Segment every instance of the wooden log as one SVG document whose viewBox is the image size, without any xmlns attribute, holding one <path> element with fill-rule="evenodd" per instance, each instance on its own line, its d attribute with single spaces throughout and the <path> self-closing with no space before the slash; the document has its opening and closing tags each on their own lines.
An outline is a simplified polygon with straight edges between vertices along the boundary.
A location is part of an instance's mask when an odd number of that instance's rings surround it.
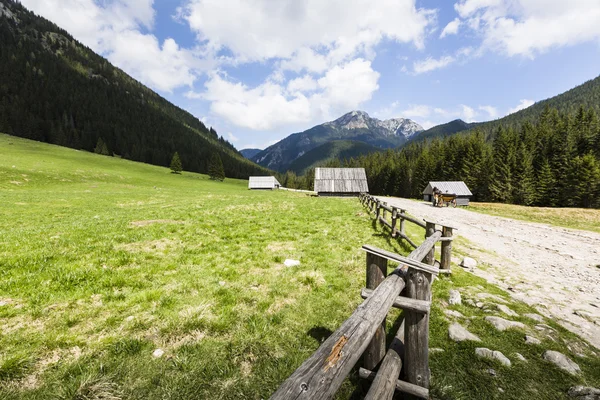
<svg viewBox="0 0 600 400">
<path fill-rule="evenodd" d="M 426 229 L 426 225 L 425 222 L 419 220 L 408 215 L 404 213 L 403 212 L 400 216 L 400 218 L 413 223 L 425 229 Z"/>
<path fill-rule="evenodd" d="M 365 351 L 364 358 L 364 364 L 366 368 L 373 370 L 381 361 L 385 355 L 386 342 L 385 325 L 385 318 L 383 320 Z M 367 253 L 366 260 L 366 287 L 371 290 L 376 289 L 384 280 L 387 275 L 387 259 L 372 253 Z"/>
<path fill-rule="evenodd" d="M 437 240 L 441 235 L 441 231 L 436 231 L 436 232 L 406 257 L 381 249 L 368 245 L 363 245 L 362 249 L 368 253 L 372 253 L 392 261 L 426 272 L 433 274 L 438 274 L 439 269 L 427 264 L 423 263 L 417 260 L 422 260 L 429 251 L 435 244 Z"/>
<path fill-rule="evenodd" d="M 405 328 L 403 320 L 391 344 L 367 394 L 364 400 L 392 400 L 396 388 L 396 384 L 402 368 L 402 358 L 404 355 L 404 332 Z"/>
<path fill-rule="evenodd" d="M 396 231 L 397 219 L 397 215 L 398 213 L 397 208 L 393 207 L 392 209 L 392 213 L 391 230 L 392 230 L 391 235 L 394 239 L 396 236 Z"/>
<path fill-rule="evenodd" d="M 345 322 L 320 346 L 318 350 L 297 369 L 278 389 L 270 398 L 275 400 L 292 399 L 331 399 L 341 385 L 347 375 L 361 356 L 385 317 L 394 301 L 405 285 L 400 269 L 397 269 L 384 280 L 374 291 L 373 295 L 363 302 Z"/>
<path fill-rule="evenodd" d="M 441 261 L 440 265 L 441 269 L 446 270 L 450 270 L 451 266 L 451 262 L 452 242 L 450 241 L 442 241 L 441 246 Z M 453 232 L 451 227 L 444 226 L 442 230 L 442 238 L 452 238 Z"/>
<path fill-rule="evenodd" d="M 393 308 L 398 308 L 403 310 L 407 310 L 421 313 L 425 314 L 430 312 L 431 302 L 427 301 L 412 299 L 402 296 L 396 298 L 393 304 Z M 366 299 L 371 296 L 373 291 L 370 289 L 363 288 L 361 291 L 361 298 Z"/>
<path fill-rule="evenodd" d="M 394 209 L 390 206 L 388 206 L 387 202 L 382 202 L 381 207 L 382 208 L 385 210 L 390 212 L 390 214 L 393 210 Z"/>
<path fill-rule="evenodd" d="M 380 205 L 380 201 L 378 199 L 376 202 L 376 219 L 378 219 L 380 215 L 381 209 Z"/>
<path fill-rule="evenodd" d="M 429 399 L 429 390 L 397 379 L 395 386 L 396 390 L 411 395 L 415 396 L 422 399 Z M 359 377 L 363 379 L 374 380 L 377 374 L 364 368 L 359 368 Z"/>
<path fill-rule="evenodd" d="M 425 257 L 423 261 L 427 264 L 432 265 L 434 264 L 435 246 L 433 246 L 429 252 Z M 426 239 L 434 234 L 435 230 L 435 223 L 430 222 L 426 222 L 426 228 L 425 237 Z"/>
<path fill-rule="evenodd" d="M 388 203 L 384 202 L 381 205 L 381 207 L 383 211 L 382 213 L 384 221 L 386 218 L 386 214 L 388 209 L 387 204 Z"/>
<path fill-rule="evenodd" d="M 405 234 L 405 219 L 403 218 L 401 218 L 400 229 L 401 233 L 404 234 Z M 402 209 L 401 208 L 400 213 L 401 215 L 405 215 L 406 213 L 406 211 Z"/>
<path fill-rule="evenodd" d="M 429 345 L 428 341 L 429 337 L 429 314 L 418 313 L 413 311 L 406 311 L 405 316 L 405 374 L 407 382 L 429 389 L 430 374 L 429 376 L 428 353 Z M 432 275 L 430 273 L 419 270 L 410 267 L 407 274 L 406 293 L 407 297 L 418 300 L 431 301 L 431 291 L 430 291 Z"/>
<path fill-rule="evenodd" d="M 378 219 L 378 221 L 390 228 L 392 228 L 391 224 L 385 219 L 385 216 L 379 216 Z"/>
<path fill-rule="evenodd" d="M 407 241 L 412 247 L 416 248 L 418 247 L 407 235 L 402 232 L 398 233 L 397 232 L 397 237 L 398 236 L 403 239 Z"/>
</svg>

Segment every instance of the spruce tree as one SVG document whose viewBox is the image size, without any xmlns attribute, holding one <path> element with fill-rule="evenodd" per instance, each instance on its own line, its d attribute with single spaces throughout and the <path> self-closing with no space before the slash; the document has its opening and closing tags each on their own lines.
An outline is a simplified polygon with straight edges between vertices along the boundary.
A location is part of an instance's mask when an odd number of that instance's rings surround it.
<svg viewBox="0 0 600 400">
<path fill-rule="evenodd" d="M 94 153 L 98 154 L 102 154 L 103 148 L 105 145 L 104 140 L 103 142 L 102 138 L 99 138 L 95 147 L 94 152 Z"/>
<path fill-rule="evenodd" d="M 208 168 L 208 173 L 211 180 L 223 181 L 225 178 L 225 174 L 223 164 L 219 154 L 215 152 L 212 156 Z"/>
<path fill-rule="evenodd" d="M 170 168 L 173 174 L 180 174 L 183 170 L 182 164 L 178 153 L 179 152 L 175 152 L 173 156 L 170 164 Z"/>
</svg>

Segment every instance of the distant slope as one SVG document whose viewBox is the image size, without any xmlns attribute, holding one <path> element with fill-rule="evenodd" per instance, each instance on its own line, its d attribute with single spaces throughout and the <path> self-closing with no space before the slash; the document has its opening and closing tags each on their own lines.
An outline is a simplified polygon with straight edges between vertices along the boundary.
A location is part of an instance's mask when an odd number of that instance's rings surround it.
<svg viewBox="0 0 600 400">
<path fill-rule="evenodd" d="M 239 151 L 245 158 L 250 159 L 257 154 L 263 150 L 259 149 L 256 149 L 250 148 L 248 149 L 243 149 Z"/>
<path fill-rule="evenodd" d="M 314 127 L 303 132 L 293 134 L 255 155 L 252 160 L 262 166 L 282 172 L 286 171 L 294 161 L 313 149 L 327 142 L 343 140 L 359 141 L 378 148 L 394 148 L 406 142 L 409 138 L 423 130 L 421 126 L 409 119 L 397 118 L 383 121 L 370 117 L 365 111 L 352 111 L 335 120 Z"/>
<path fill-rule="evenodd" d="M 308 169 L 323 165 L 328 161 L 335 159 L 344 160 L 380 151 L 381 149 L 362 142 L 337 140 L 329 142 L 315 148 L 293 161 L 290 165 L 288 169 L 299 175 L 303 175 Z"/>
<path fill-rule="evenodd" d="M 189 113 L 175 106 L 75 40 L 66 32 L 49 21 L 30 12 L 16 1 L 0 0 L 0 130 L 12 135 L 93 152 L 100 139 L 107 145 L 108 151 L 129 159 L 165 166 L 169 164 L 174 153 L 179 152 L 185 170 L 206 172 L 210 155 L 216 152 L 221 156 L 227 177 L 243 177 L 266 170 L 248 161 L 229 143 Z"/>
<path fill-rule="evenodd" d="M 461 120 L 457 120 L 444 124 L 433 127 L 421 133 L 413 138 L 412 141 L 418 141 L 441 137 L 449 136 L 457 133 L 469 131 L 474 128 L 482 130 L 488 138 L 492 138 L 499 126 L 508 127 L 518 127 L 527 121 L 532 122 L 536 121 L 547 107 L 555 109 L 564 114 L 574 114 L 581 107 L 594 109 L 598 113 L 600 113 L 600 76 L 563 93 L 545 100 L 540 101 L 527 108 L 493 121 L 477 123 L 466 123 Z"/>
</svg>

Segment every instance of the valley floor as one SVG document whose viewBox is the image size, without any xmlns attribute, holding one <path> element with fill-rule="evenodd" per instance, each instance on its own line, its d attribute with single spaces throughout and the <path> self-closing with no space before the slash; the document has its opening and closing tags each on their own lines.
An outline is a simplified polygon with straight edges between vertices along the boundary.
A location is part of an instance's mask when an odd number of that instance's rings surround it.
<svg viewBox="0 0 600 400">
<path fill-rule="evenodd" d="M 457 228 L 457 235 L 469 241 L 458 241 L 471 257 L 477 259 L 478 265 L 472 272 L 509 291 L 513 297 L 535 307 L 541 314 L 555 319 L 569 330 L 580 335 L 596 347 L 600 348 L 600 235 L 597 233 L 517 220 L 473 212 L 466 208 L 435 208 L 429 203 L 397 198 L 380 198 L 390 205 L 406 209 L 414 215 L 429 220 L 447 224 Z"/>
</svg>

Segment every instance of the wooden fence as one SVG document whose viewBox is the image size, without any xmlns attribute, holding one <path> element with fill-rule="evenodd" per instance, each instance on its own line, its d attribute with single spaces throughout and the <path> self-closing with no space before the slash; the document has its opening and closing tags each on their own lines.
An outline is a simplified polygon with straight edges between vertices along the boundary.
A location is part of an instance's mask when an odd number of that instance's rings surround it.
<svg viewBox="0 0 600 400">
<path fill-rule="evenodd" d="M 431 285 L 433 277 L 440 271 L 434 260 L 435 243 L 440 242 L 450 244 L 452 230 L 444 237 L 443 230 L 436 230 L 436 224 L 429 222 L 424 223 L 407 215 L 405 211 L 387 207 L 368 195 L 360 195 L 361 201 L 377 214 L 377 219 L 391 228 L 392 236 L 408 240 L 399 235 L 394 236 L 396 222 L 400 218 L 401 232 L 405 236 L 404 221 L 413 222 L 425 229 L 425 241 L 406 257 L 367 245 L 363 246 L 366 256 L 366 289 L 362 289 L 361 296 L 366 299 L 340 327 L 280 386 L 270 399 L 329 399 L 333 397 L 346 377 L 363 355 L 363 363 L 358 373 L 361 378 L 373 381 L 365 399 L 392 399 L 396 390 L 406 393 L 410 397 L 428 399 L 430 377 L 428 361 L 429 317 L 431 302 Z M 392 306 L 402 309 L 404 319 L 386 351 L 386 317 Z M 392 223 L 388 222 L 380 213 L 382 209 L 392 213 Z M 400 264 L 388 275 L 388 260 Z M 405 380 L 398 380 L 403 368 Z M 450 247 L 446 254 L 449 264 Z"/>
</svg>

